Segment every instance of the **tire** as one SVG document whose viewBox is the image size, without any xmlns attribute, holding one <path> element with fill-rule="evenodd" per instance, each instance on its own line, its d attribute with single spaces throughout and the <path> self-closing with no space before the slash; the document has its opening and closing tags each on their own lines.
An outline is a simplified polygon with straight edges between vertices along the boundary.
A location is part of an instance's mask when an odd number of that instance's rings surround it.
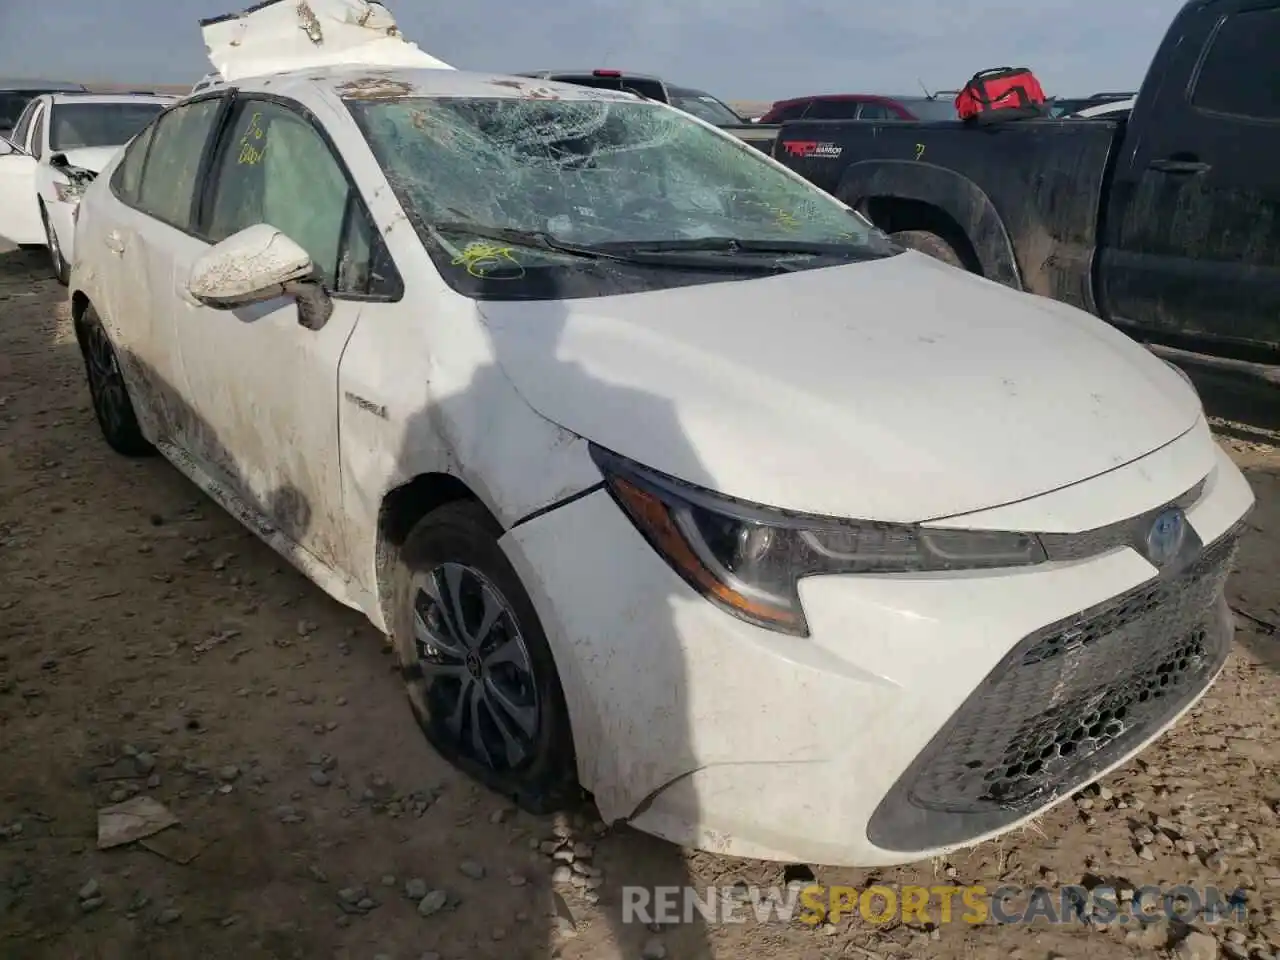
<svg viewBox="0 0 1280 960">
<path fill-rule="evenodd" d="M 107 333 L 91 304 L 76 323 L 76 332 L 85 364 L 86 376 L 97 421 L 106 442 L 115 452 L 128 457 L 143 457 L 155 454 L 155 448 L 143 435 L 113 348 Z"/>
<path fill-rule="evenodd" d="M 569 718 L 553 656 L 531 600 L 498 543 L 503 531 L 478 502 L 460 501 L 444 505 L 420 520 L 409 534 L 392 571 L 390 632 L 412 709 L 429 743 L 450 763 L 532 814 L 544 815 L 576 804 L 581 798 Z M 460 595 L 464 633 L 474 634 L 484 612 L 479 599 L 486 587 L 501 609 L 488 632 L 475 644 L 457 639 L 453 618 L 439 600 Z M 504 723 L 508 738 L 502 737 L 498 722 Z"/>
<path fill-rule="evenodd" d="M 47 210 L 42 200 L 40 206 L 41 217 L 46 234 L 47 248 L 51 261 L 51 265 L 54 275 L 58 282 L 64 286 L 69 285 L 69 266 L 63 257 L 59 241 L 48 217 Z"/>
<path fill-rule="evenodd" d="M 919 230 L 907 230 L 891 234 L 889 238 L 902 246 L 919 251 L 959 269 L 968 270 L 963 261 L 953 246 L 941 237 L 931 232 Z"/>
</svg>

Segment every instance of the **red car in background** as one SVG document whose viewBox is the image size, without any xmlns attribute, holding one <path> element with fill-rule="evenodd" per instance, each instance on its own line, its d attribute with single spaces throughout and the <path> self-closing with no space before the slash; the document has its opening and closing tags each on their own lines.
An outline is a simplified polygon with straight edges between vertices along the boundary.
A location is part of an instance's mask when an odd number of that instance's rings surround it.
<svg viewBox="0 0 1280 960">
<path fill-rule="evenodd" d="M 759 119 L 759 124 L 775 124 L 801 119 L 939 121 L 958 120 L 953 100 L 933 97 L 891 97 L 856 94 L 834 94 L 795 98 L 775 102 L 768 112 Z"/>
</svg>

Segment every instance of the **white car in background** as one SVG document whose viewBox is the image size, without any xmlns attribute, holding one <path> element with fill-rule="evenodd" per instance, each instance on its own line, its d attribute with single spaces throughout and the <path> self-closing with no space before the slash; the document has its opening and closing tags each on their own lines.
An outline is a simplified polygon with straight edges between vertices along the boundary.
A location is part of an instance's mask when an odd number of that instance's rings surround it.
<svg viewBox="0 0 1280 960">
<path fill-rule="evenodd" d="M 893 245 L 864 218 L 736 138 L 668 106 L 618 92 L 414 64 L 381 6 L 354 0 L 287 1 L 205 25 L 205 39 L 225 82 L 174 106 L 132 142 L 83 196 L 70 302 L 94 408 L 107 442 L 123 455 L 161 454 L 329 593 L 392 637 L 414 715 L 441 755 L 531 810 L 547 810 L 587 789 L 604 818 L 711 851 L 781 861 L 872 866 L 918 860 L 1010 830 L 1131 757 L 1190 708 L 1220 672 L 1234 633 L 1223 590 L 1252 491 L 1213 439 L 1194 389 L 1176 369 L 1082 310 L 1016 292 Z M 343 31 L 380 38 L 342 48 Z"/>
<path fill-rule="evenodd" d="M 49 250 L 55 275 L 65 285 L 74 256 L 75 210 L 84 187 L 123 146 L 176 98 L 149 94 L 97 94 L 61 92 L 44 94 L 30 101 L 15 125 L 0 160 L 0 238 L 22 246 L 44 246 Z"/>
</svg>

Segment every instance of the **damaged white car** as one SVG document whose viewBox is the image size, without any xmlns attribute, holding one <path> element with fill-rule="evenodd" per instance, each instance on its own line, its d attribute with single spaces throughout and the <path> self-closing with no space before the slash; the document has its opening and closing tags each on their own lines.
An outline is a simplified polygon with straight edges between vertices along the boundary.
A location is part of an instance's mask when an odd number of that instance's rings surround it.
<svg viewBox="0 0 1280 960">
<path fill-rule="evenodd" d="M 351 0 L 274 5 L 205 26 L 220 82 L 166 111 L 89 188 L 81 204 L 71 303 L 95 410 L 108 443 L 125 455 L 159 452 L 342 603 L 358 609 L 393 639 L 416 719 L 440 753 L 527 808 L 545 809 L 589 790 L 604 818 L 719 853 L 810 863 L 873 865 L 915 860 L 1006 831 L 1131 757 L 1201 697 L 1224 663 L 1233 635 L 1223 587 L 1252 492 L 1211 436 L 1196 393 L 1180 373 L 1096 318 L 895 248 L 863 218 L 735 138 L 670 107 L 615 92 L 415 65 L 380 7 Z M 292 44 L 295 70 L 270 73 L 255 53 Z M 394 43 L 402 66 L 380 65 Z"/>
<path fill-rule="evenodd" d="M 0 161 L 0 237 L 21 246 L 44 246 L 49 250 L 54 274 L 65 285 L 74 256 L 73 244 L 75 211 L 84 188 L 124 144 L 176 99 L 172 97 L 143 94 L 93 94 L 64 92 L 38 95 L 27 106 L 14 127 Z"/>
</svg>

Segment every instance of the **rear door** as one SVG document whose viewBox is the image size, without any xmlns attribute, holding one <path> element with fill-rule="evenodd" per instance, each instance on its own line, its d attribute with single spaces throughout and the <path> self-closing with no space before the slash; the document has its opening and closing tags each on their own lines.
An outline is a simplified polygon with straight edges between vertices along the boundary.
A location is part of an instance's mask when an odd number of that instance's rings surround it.
<svg viewBox="0 0 1280 960">
<path fill-rule="evenodd" d="M 103 264 L 104 304 L 99 306 L 126 374 L 147 399 L 150 437 L 187 448 L 198 430 L 174 327 L 174 304 L 178 294 L 174 276 L 175 256 L 183 245 L 192 241 L 195 206 L 209 142 L 225 106 L 225 96 L 213 96 L 185 103 L 168 110 L 133 142 L 112 175 L 111 188 L 116 201 L 109 216 L 91 230 L 77 231 L 77 245 L 101 245 L 102 251 L 79 250 L 76 257 Z"/>
<path fill-rule="evenodd" d="M 1141 336 L 1177 345 L 1210 338 L 1217 349 L 1246 359 L 1273 360 L 1280 356 L 1280 163 L 1280 86 L 1276 64 L 1280 54 L 1280 0 L 1235 0 L 1203 6 L 1184 15 L 1156 59 L 1164 58 L 1159 90 L 1148 105 L 1140 102 L 1134 114 L 1134 137 L 1127 140 L 1114 177 L 1100 275 L 1104 315 Z"/>
</svg>

